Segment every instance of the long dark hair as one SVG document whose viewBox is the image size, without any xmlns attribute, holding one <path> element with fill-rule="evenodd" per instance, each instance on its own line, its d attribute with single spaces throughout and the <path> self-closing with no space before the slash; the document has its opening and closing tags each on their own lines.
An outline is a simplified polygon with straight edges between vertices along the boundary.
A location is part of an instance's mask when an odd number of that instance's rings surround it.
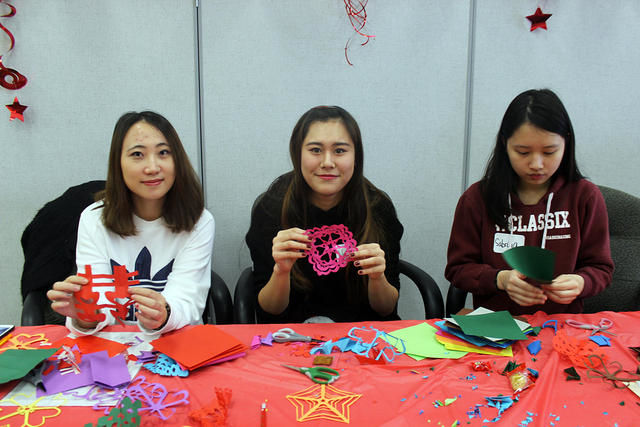
<svg viewBox="0 0 640 427">
<path fill-rule="evenodd" d="M 575 137 L 570 118 L 562 102 L 554 92 L 548 89 L 536 90 L 532 89 L 521 93 L 515 97 L 509 105 L 503 117 L 501 125 L 496 138 L 496 143 L 492 154 L 487 164 L 481 183 L 482 194 L 488 210 L 489 217 L 500 227 L 507 228 L 507 218 L 509 214 L 508 194 L 516 191 L 519 178 L 512 167 L 507 152 L 507 141 L 522 124 L 529 123 L 536 127 L 559 135 L 564 138 L 565 144 L 563 158 L 558 169 L 551 180 L 558 176 L 563 176 L 567 182 L 574 182 L 583 178 L 576 163 L 575 154 Z"/>
<path fill-rule="evenodd" d="M 169 145 L 174 163 L 175 180 L 172 187 L 166 194 L 162 210 L 162 216 L 168 227 L 174 232 L 191 231 L 200 217 L 204 208 L 204 200 L 202 188 L 199 179 L 192 166 L 176 131 L 169 121 L 160 114 L 149 111 L 126 113 L 120 117 L 115 126 L 111 142 L 109 157 L 107 177 L 105 190 L 96 195 L 96 200 L 102 200 L 104 204 L 102 215 L 103 223 L 108 229 L 121 236 L 136 235 L 136 230 L 133 221 L 134 207 L 131 192 L 124 181 L 121 164 L 123 142 L 128 131 L 135 124 L 142 121 L 152 125 L 162 133 Z"/>
<path fill-rule="evenodd" d="M 344 216 L 344 223 L 350 230 L 358 243 L 378 242 L 384 239 L 383 231 L 376 224 L 371 211 L 371 206 L 378 201 L 370 198 L 387 197 L 383 192 L 379 190 L 363 176 L 363 165 L 364 157 L 361 133 L 357 123 L 350 113 L 338 106 L 319 106 L 310 109 L 301 116 L 294 128 L 291 135 L 289 148 L 293 169 L 291 173 L 291 179 L 285 192 L 281 213 L 281 223 L 284 229 L 295 226 L 305 228 L 309 226 L 308 212 L 310 204 L 312 190 L 304 179 L 301 168 L 302 145 L 311 125 L 316 122 L 340 121 L 347 131 L 354 145 L 355 163 L 352 177 L 343 190 L 342 198 L 337 207 Z M 366 287 L 366 278 L 357 277 L 361 280 L 347 280 L 351 287 L 347 295 L 354 298 L 360 298 Z M 298 266 L 294 265 L 293 273 L 294 285 L 304 290 L 310 289 L 310 282 L 302 275 Z M 347 276 L 351 275 L 351 263 L 344 272 Z"/>
</svg>

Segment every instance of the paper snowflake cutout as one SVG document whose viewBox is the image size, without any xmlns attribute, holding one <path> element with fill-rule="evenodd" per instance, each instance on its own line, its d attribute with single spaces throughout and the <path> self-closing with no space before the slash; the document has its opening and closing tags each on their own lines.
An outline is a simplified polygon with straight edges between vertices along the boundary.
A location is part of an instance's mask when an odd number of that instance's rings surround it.
<svg viewBox="0 0 640 427">
<path fill-rule="evenodd" d="M 189 375 L 189 371 L 182 369 L 178 363 L 175 360 L 164 354 L 159 354 L 155 362 L 151 363 L 144 364 L 143 367 L 154 373 L 158 374 L 162 376 L 175 376 L 186 377 Z"/>
<path fill-rule="evenodd" d="M 350 406 L 358 400 L 362 395 L 344 391 L 330 385 L 324 384 L 316 384 L 294 394 L 285 396 L 296 407 L 296 420 L 300 422 L 319 419 L 323 419 L 348 423 L 350 422 Z"/>
<path fill-rule="evenodd" d="M 44 425 L 48 419 L 58 416 L 63 411 L 58 407 L 38 407 L 38 402 L 46 396 L 44 396 L 29 404 L 21 406 L 12 398 L 0 401 L 1 402 L 10 402 L 15 404 L 16 408 L 7 407 L 0 409 L 0 422 L 16 416 L 23 417 L 21 427 L 39 427 Z M 50 411 L 46 414 L 40 413 L 37 414 L 41 417 L 38 424 L 31 424 L 30 415 L 39 411 Z M 16 409 L 14 412 L 4 415 L 4 410 Z M 5 425 L 12 425 L 10 423 Z"/>
<path fill-rule="evenodd" d="M 311 239 L 311 243 L 308 258 L 314 269 L 318 275 L 327 275 L 336 271 L 346 266 L 350 259 L 350 254 L 356 250 L 356 242 L 353 238 L 353 235 L 345 225 L 335 225 L 318 227 L 306 230 L 305 234 Z"/>
</svg>

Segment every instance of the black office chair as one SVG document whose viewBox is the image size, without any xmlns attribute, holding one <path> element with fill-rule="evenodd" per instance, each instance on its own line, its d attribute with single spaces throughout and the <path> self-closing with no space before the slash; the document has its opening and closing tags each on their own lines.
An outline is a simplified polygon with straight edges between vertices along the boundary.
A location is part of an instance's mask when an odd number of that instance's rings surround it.
<svg viewBox="0 0 640 427">
<path fill-rule="evenodd" d="M 466 300 L 467 296 L 467 292 L 456 287 L 450 284 L 448 290 L 446 300 L 446 316 L 449 317 L 454 314 L 458 313 L 465 305 Z"/>
<path fill-rule="evenodd" d="M 437 284 L 430 275 L 418 267 L 404 260 L 400 260 L 399 265 L 400 274 L 409 278 L 418 288 L 422 297 L 425 311 L 425 318 L 442 318 L 444 314 L 444 306 L 441 292 Z M 241 274 L 237 282 L 234 294 L 234 322 L 242 324 L 256 323 L 256 316 L 255 309 L 256 299 L 253 272 L 251 267 L 247 267 Z"/>
<path fill-rule="evenodd" d="M 611 284 L 601 293 L 595 296 L 585 299 L 583 312 L 590 313 L 601 311 L 640 311 L 640 198 L 634 196 L 625 192 L 604 186 L 599 186 L 605 200 L 609 222 L 610 244 L 612 257 L 615 267 Z"/>
<path fill-rule="evenodd" d="M 103 189 L 106 181 L 91 181 L 80 185 L 71 187 L 59 197 L 45 204 L 24 231 L 21 240 L 25 261 L 21 281 L 23 304 L 21 324 L 25 326 L 48 324 L 64 324 L 64 317 L 51 310 L 49 301 L 46 297 L 46 293 L 55 281 L 60 281 L 75 273 L 75 251 L 79 218 L 82 211 L 94 201 L 94 194 Z M 203 317 L 204 323 L 232 323 L 233 319 L 232 299 L 228 288 L 222 278 L 212 271 L 212 280 Z"/>
</svg>

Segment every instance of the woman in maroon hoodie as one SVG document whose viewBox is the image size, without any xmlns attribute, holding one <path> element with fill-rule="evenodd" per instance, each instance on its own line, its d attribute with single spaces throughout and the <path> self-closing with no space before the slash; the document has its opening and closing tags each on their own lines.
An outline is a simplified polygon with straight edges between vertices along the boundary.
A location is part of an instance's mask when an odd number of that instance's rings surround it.
<svg viewBox="0 0 640 427">
<path fill-rule="evenodd" d="M 539 310 L 549 313 L 582 312 L 584 298 L 598 294 L 611 282 L 613 264 L 610 253 L 607 212 L 604 200 L 597 186 L 585 179 L 579 171 L 575 158 L 575 137 L 569 116 L 558 96 L 548 89 L 524 91 L 514 99 L 505 112 L 493 152 L 482 179 L 467 189 L 458 201 L 449 243 L 445 276 L 454 286 L 472 293 L 474 307 L 482 306 L 494 310 L 507 310 L 514 314 L 534 313 Z M 554 279 L 550 284 L 534 285 L 524 275 L 508 266 L 501 253 L 513 246 L 541 246 L 556 253 Z"/>
</svg>

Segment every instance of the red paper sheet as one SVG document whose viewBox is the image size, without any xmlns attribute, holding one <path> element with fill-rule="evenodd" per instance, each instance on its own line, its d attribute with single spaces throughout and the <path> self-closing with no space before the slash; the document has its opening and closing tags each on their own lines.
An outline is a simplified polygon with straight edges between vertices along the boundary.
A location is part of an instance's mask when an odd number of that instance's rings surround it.
<svg viewBox="0 0 640 427">
<path fill-rule="evenodd" d="M 248 348 L 233 336 L 221 330 L 213 325 L 197 325 L 190 327 L 186 327 L 168 334 L 151 342 L 155 350 L 159 351 L 174 359 L 188 370 L 193 370 L 219 359 L 231 356 L 238 353 L 246 351 Z"/>
</svg>

